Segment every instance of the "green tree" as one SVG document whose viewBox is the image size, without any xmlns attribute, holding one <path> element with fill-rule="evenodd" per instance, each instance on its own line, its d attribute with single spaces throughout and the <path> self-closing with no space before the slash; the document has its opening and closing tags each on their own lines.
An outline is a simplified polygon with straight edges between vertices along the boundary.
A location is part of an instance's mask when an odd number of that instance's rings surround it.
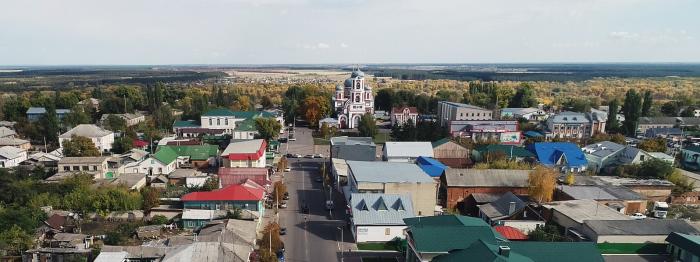
<svg viewBox="0 0 700 262">
<path fill-rule="evenodd" d="M 680 108 L 678 103 L 675 101 L 668 101 L 661 106 L 660 110 L 664 115 L 674 117 L 679 115 Z"/>
<path fill-rule="evenodd" d="M 523 83 L 519 89 L 517 90 L 515 94 L 511 99 L 509 103 L 509 107 L 514 108 L 526 108 L 533 107 L 537 106 L 537 101 L 535 98 L 532 88 L 529 84 Z"/>
<path fill-rule="evenodd" d="M 126 120 L 121 117 L 118 116 L 110 113 L 104 121 L 103 125 L 106 129 L 117 132 L 119 131 L 122 132 L 126 130 Z"/>
<path fill-rule="evenodd" d="M 641 115 L 642 117 L 646 117 L 650 116 L 650 112 L 651 108 L 653 102 L 652 93 L 650 90 L 647 90 L 644 94 L 643 102 L 641 111 Z"/>
<path fill-rule="evenodd" d="M 83 136 L 72 135 L 70 140 L 63 141 L 63 154 L 68 157 L 76 157 L 97 156 L 101 155 L 99 150 L 95 146 L 91 139 Z"/>
<path fill-rule="evenodd" d="M 609 133 L 614 132 L 618 132 L 620 128 L 620 125 L 617 118 L 617 114 L 619 111 L 619 103 L 617 99 L 612 99 L 614 100 L 609 101 L 608 106 L 609 107 L 606 124 L 606 131 Z"/>
<path fill-rule="evenodd" d="M 320 134 L 324 139 L 328 139 L 330 135 L 330 129 L 327 123 L 323 123 L 320 128 Z"/>
<path fill-rule="evenodd" d="M 669 163 L 665 161 L 658 159 L 651 159 L 646 161 L 645 161 L 640 165 L 638 177 L 649 178 L 667 179 L 674 171 L 673 166 Z"/>
<path fill-rule="evenodd" d="M 45 114 L 41 117 L 40 122 L 40 129 L 42 134 L 46 137 L 46 141 L 52 144 L 58 144 L 58 136 L 60 131 L 59 126 L 59 121 L 54 108 L 52 107 L 48 107 Z"/>
<path fill-rule="evenodd" d="M 130 150 L 134 147 L 134 141 L 131 137 L 123 136 L 121 137 L 115 138 L 114 142 L 112 145 L 112 150 L 114 153 L 121 154 L 126 152 Z"/>
<path fill-rule="evenodd" d="M 163 215 L 156 215 L 152 217 L 150 221 L 150 224 L 155 225 L 161 225 L 168 224 L 169 220 L 168 218 Z"/>
<path fill-rule="evenodd" d="M 682 117 L 695 117 L 694 112 L 696 109 L 696 107 L 694 106 L 688 106 L 682 112 L 681 111 L 679 116 Z"/>
<path fill-rule="evenodd" d="M 73 108 L 72 108 L 70 113 L 66 115 L 63 119 L 63 123 L 68 126 L 72 127 L 76 126 L 80 124 L 88 124 L 92 122 L 91 116 L 85 108 L 81 106 L 77 106 Z"/>
<path fill-rule="evenodd" d="M 373 137 L 378 133 L 378 129 L 374 118 L 371 114 L 367 113 L 363 115 L 362 116 L 358 124 L 358 129 L 360 136 L 367 137 Z"/>
<path fill-rule="evenodd" d="M 394 90 L 389 88 L 385 88 L 378 90 L 376 95 L 375 98 L 375 108 L 379 110 L 383 110 L 387 111 L 391 110 L 393 103 Z"/>
<path fill-rule="evenodd" d="M 622 110 L 625 117 L 625 120 L 623 124 L 623 127 L 626 135 L 632 137 L 636 136 L 637 127 L 641 113 L 641 109 L 642 99 L 640 95 L 633 89 L 629 89 L 626 94 L 626 96 Z"/>
<path fill-rule="evenodd" d="M 274 104 L 272 100 L 269 96 L 263 96 L 261 100 L 261 105 L 262 105 L 264 109 L 270 109 L 274 107 Z"/>
<path fill-rule="evenodd" d="M 160 197 L 161 193 L 158 189 L 145 187 L 147 188 L 145 188 L 141 190 L 141 194 L 143 199 L 143 209 L 146 211 L 150 211 L 151 208 L 158 207 L 160 204 Z"/>
<path fill-rule="evenodd" d="M 642 150 L 649 152 L 666 152 L 667 148 L 666 140 L 663 138 L 656 138 L 652 139 L 647 139 L 640 142 L 637 147 Z"/>
<path fill-rule="evenodd" d="M 170 130 L 175 119 L 172 112 L 172 108 L 168 105 L 164 105 L 157 108 L 153 114 L 153 118 L 154 124 L 156 128 L 166 130 Z"/>
<path fill-rule="evenodd" d="M 33 237 L 17 225 L 13 225 L 10 229 L 6 231 L 0 232 L 0 249 L 6 250 L 9 255 L 20 255 L 26 250 L 33 246 Z"/>
<path fill-rule="evenodd" d="M 255 119 L 255 123 L 256 129 L 261 138 L 267 140 L 268 142 L 278 136 L 282 127 L 280 123 L 276 119 L 272 118 L 265 118 L 261 117 Z"/>
</svg>

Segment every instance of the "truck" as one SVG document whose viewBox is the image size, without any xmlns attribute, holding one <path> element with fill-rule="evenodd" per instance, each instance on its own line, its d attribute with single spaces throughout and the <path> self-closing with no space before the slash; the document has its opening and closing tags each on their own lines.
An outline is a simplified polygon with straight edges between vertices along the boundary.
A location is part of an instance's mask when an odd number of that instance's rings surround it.
<svg viewBox="0 0 700 262">
<path fill-rule="evenodd" d="M 652 213 L 654 217 L 659 218 L 666 218 L 668 211 L 669 205 L 667 204 L 669 203 L 656 201 L 653 206 Z"/>
</svg>

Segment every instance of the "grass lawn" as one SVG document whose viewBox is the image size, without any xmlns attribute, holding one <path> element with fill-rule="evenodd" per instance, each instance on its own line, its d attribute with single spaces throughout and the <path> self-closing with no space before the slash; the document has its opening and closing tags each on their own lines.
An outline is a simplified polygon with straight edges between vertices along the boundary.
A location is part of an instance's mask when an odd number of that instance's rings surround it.
<svg viewBox="0 0 700 262">
<path fill-rule="evenodd" d="M 648 243 L 600 243 L 596 245 L 602 254 L 661 254 L 666 252 L 666 244 Z"/>
<path fill-rule="evenodd" d="M 385 144 L 385 142 L 390 141 L 391 141 L 391 135 L 388 133 L 377 133 L 374 137 L 373 139 L 376 144 Z"/>
<path fill-rule="evenodd" d="M 395 242 L 391 241 L 389 242 L 381 243 L 371 242 L 361 243 L 357 243 L 357 246 L 359 250 L 390 250 L 394 251 L 398 250 L 398 247 L 397 247 Z"/>
</svg>

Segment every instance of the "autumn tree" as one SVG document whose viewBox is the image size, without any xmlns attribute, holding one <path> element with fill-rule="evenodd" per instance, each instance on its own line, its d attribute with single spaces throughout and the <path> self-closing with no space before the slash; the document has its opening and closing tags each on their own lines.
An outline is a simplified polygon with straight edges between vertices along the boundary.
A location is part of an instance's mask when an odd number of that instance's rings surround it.
<svg viewBox="0 0 700 262">
<path fill-rule="evenodd" d="M 357 128 L 359 132 L 360 136 L 367 137 L 373 137 L 378 133 L 378 129 L 374 118 L 371 114 L 367 113 L 361 117 Z"/>
<path fill-rule="evenodd" d="M 552 201 L 553 195 L 556 185 L 556 181 L 558 174 L 556 170 L 542 166 L 538 166 L 529 174 L 528 179 L 528 193 L 531 198 L 539 203 L 543 203 Z"/>
<path fill-rule="evenodd" d="M 321 96 L 310 96 L 305 99 L 302 105 L 301 109 L 303 113 L 302 114 L 305 118 L 311 128 L 318 128 L 318 121 L 330 113 L 330 105 L 326 98 Z"/>
<path fill-rule="evenodd" d="M 666 140 L 663 138 L 655 138 L 653 139 L 648 139 L 638 142 L 640 143 L 636 146 L 640 149 L 649 152 L 666 152 L 667 148 Z"/>
<path fill-rule="evenodd" d="M 282 156 L 278 162 L 277 165 L 277 171 L 280 172 L 284 171 L 287 168 L 288 164 L 288 158 L 287 160 L 286 156 Z"/>
<path fill-rule="evenodd" d="M 284 245 L 280 237 L 280 228 L 279 224 L 272 222 L 265 226 L 262 233 L 262 239 L 258 240 L 259 246 L 260 262 L 274 262 L 278 260 L 276 255 L 277 251 L 283 249 Z"/>
<path fill-rule="evenodd" d="M 537 106 L 537 101 L 534 96 L 532 88 L 529 84 L 523 83 L 513 96 L 510 101 L 508 106 L 512 108 L 526 108 L 533 107 Z"/>
<path fill-rule="evenodd" d="M 143 199 L 143 210 L 148 211 L 151 209 L 160 205 L 160 192 L 159 190 L 155 188 L 146 187 L 140 191 Z"/>
<path fill-rule="evenodd" d="M 68 157 L 78 157 L 99 156 L 101 155 L 99 150 L 95 146 L 91 139 L 83 136 L 72 135 L 70 140 L 63 140 L 63 154 Z"/>
<path fill-rule="evenodd" d="M 571 173 L 567 174 L 567 175 L 565 179 L 565 183 L 568 185 L 573 185 L 575 182 L 575 176 Z"/>
<path fill-rule="evenodd" d="M 269 141 L 274 138 L 278 136 L 282 127 L 280 123 L 276 119 L 272 118 L 265 118 L 261 117 L 255 119 L 255 126 L 258 133 L 261 138 Z"/>
<path fill-rule="evenodd" d="M 283 182 L 279 181 L 274 183 L 273 187 L 272 198 L 276 203 L 282 202 L 284 196 L 286 192 L 287 194 L 287 187 Z"/>
</svg>

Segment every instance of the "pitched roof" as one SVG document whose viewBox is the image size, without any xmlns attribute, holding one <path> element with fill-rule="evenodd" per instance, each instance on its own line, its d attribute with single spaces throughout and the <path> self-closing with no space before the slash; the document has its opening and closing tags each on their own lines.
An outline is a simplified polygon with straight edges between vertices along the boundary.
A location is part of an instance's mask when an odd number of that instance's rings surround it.
<svg viewBox="0 0 700 262">
<path fill-rule="evenodd" d="M 404 225 L 403 219 L 415 216 L 410 195 L 406 194 L 386 194 L 364 193 L 352 193 L 350 203 L 352 209 L 353 223 L 356 225 Z"/>
<path fill-rule="evenodd" d="M 17 138 L 3 137 L 4 138 L 0 138 L 0 146 L 19 146 L 21 145 L 31 143 L 27 140 Z"/>
<path fill-rule="evenodd" d="M 448 187 L 527 187 L 527 181 L 529 174 L 533 170 L 516 170 L 494 169 L 457 169 L 452 168 L 444 170 Z"/>
<path fill-rule="evenodd" d="M 475 201 L 477 203 L 489 203 L 498 200 L 503 194 L 483 193 L 472 193 L 471 196 Z"/>
<path fill-rule="evenodd" d="M 645 198 L 628 188 L 623 186 L 603 185 L 579 186 L 561 185 L 557 188 L 567 195 L 571 196 L 574 199 L 608 200 L 638 200 Z"/>
<path fill-rule="evenodd" d="M 246 184 L 239 185 L 232 185 L 219 189 L 208 192 L 195 192 L 187 194 L 181 197 L 181 201 L 261 201 L 264 195 L 264 189 Z"/>
<path fill-rule="evenodd" d="M 182 121 L 175 121 L 173 125 L 173 128 L 197 128 L 201 126 L 197 124 L 196 121 L 192 120 L 186 120 Z"/>
<path fill-rule="evenodd" d="M 61 138 L 69 138 L 73 135 L 81 136 L 91 138 L 98 138 L 114 134 L 110 131 L 97 126 L 93 124 L 80 124 L 65 133 L 64 133 L 59 136 Z"/>
<path fill-rule="evenodd" d="M 700 256 L 700 236 L 696 235 L 691 235 L 678 232 L 673 232 L 666 238 L 666 242 L 667 242 L 695 255 L 696 256 Z"/>
<path fill-rule="evenodd" d="M 386 142 L 384 146 L 384 150 L 386 153 L 386 157 L 413 157 L 415 158 L 421 156 L 433 157 L 433 153 L 432 146 L 430 142 Z"/>
<path fill-rule="evenodd" d="M 494 226 L 494 229 L 500 234 L 509 240 L 527 240 L 528 236 L 518 229 L 508 226 L 504 226 L 500 225 L 502 226 Z"/>
<path fill-rule="evenodd" d="M 170 146 L 172 145 L 160 146 L 159 149 L 167 147 L 171 148 L 176 152 L 178 156 L 188 156 L 192 160 L 207 160 L 211 157 L 216 157 L 218 154 L 218 146 L 214 145 L 205 144 L 201 145 L 190 145 Z"/>
<path fill-rule="evenodd" d="M 416 165 L 411 163 L 386 162 L 374 161 L 354 161 L 348 160 L 347 163 L 350 170 L 356 181 L 360 182 L 379 183 L 434 183 L 434 180 L 428 176 L 425 172 Z"/>
<path fill-rule="evenodd" d="M 330 140 L 331 145 L 375 145 L 372 138 L 370 137 L 356 137 L 341 136 L 337 137 L 332 137 Z"/>
<path fill-rule="evenodd" d="M 100 156 L 102 157 L 64 157 L 60 159 L 58 163 L 59 165 L 64 164 L 98 164 L 102 163 L 110 158 L 111 157 L 104 156 Z"/>
<path fill-rule="evenodd" d="M 483 154 L 488 153 L 501 152 L 507 157 L 523 157 L 521 158 L 530 157 L 534 157 L 534 154 L 523 147 L 511 145 L 493 144 L 485 145 L 477 147 L 476 150 Z"/>
<path fill-rule="evenodd" d="M 481 239 L 488 243 L 495 243 L 499 239 L 506 240 L 483 220 L 479 218 L 456 215 L 441 215 L 439 216 L 404 218 L 405 223 L 409 228 L 410 233 L 413 238 L 415 247 L 418 252 L 431 252 L 436 253 L 462 249 Z"/>
<path fill-rule="evenodd" d="M 5 137 L 12 136 L 16 135 L 16 132 L 13 130 L 9 128 L 3 126 L 1 127 L 0 128 L 0 137 Z"/>
<path fill-rule="evenodd" d="M 219 167 L 218 174 L 222 187 L 225 187 L 231 185 L 244 183 L 248 179 L 252 180 L 261 185 L 269 184 L 268 177 L 268 168 L 233 168 Z"/>
<path fill-rule="evenodd" d="M 451 140 L 451 138 L 442 138 L 442 139 L 435 141 L 431 143 L 432 147 L 435 148 L 447 143 L 451 142 L 456 144 L 459 145 Z"/>
<path fill-rule="evenodd" d="M 16 147 L 8 146 L 4 146 L 0 147 L 0 156 L 5 158 L 6 159 L 13 159 L 19 157 L 21 153 L 25 151 L 25 150 Z"/>
<path fill-rule="evenodd" d="M 443 103 L 449 105 L 464 108 L 474 109 L 477 110 L 490 111 L 490 110 L 480 107 L 472 105 L 461 103 L 445 101 L 441 101 L 438 103 Z"/>
<path fill-rule="evenodd" d="M 580 200 L 556 201 L 542 205 L 546 208 L 555 210 L 565 216 L 579 223 L 582 223 L 586 220 L 632 220 L 631 218 L 605 205 L 594 200 L 586 199 Z"/>
<path fill-rule="evenodd" d="M 257 126 L 256 128 L 255 120 L 252 118 L 247 118 L 246 120 L 240 121 L 236 123 L 236 128 L 235 126 L 234 131 L 249 132 L 253 131 L 257 131 Z"/>
<path fill-rule="evenodd" d="M 448 168 L 448 167 L 443 164 L 439 161 L 433 158 L 420 156 L 422 157 L 417 158 L 416 160 L 416 164 L 426 173 L 430 176 L 433 177 L 440 177 L 444 171 L 444 170 Z"/>
<path fill-rule="evenodd" d="M 586 123 L 590 122 L 585 113 L 572 112 L 566 111 L 552 116 L 548 118 L 548 120 L 557 123 L 576 124 L 581 123 Z"/>
<path fill-rule="evenodd" d="M 212 109 L 201 115 L 204 116 L 230 116 L 241 119 L 250 119 L 260 117 L 275 117 L 275 115 L 269 112 L 264 112 L 266 111 L 261 112 L 247 111 L 233 111 L 228 109 L 222 108 Z"/>
<path fill-rule="evenodd" d="M 264 139 L 256 139 L 252 140 L 248 140 L 236 142 L 231 142 L 222 153 L 221 156 L 229 158 L 231 160 L 242 160 L 257 159 L 263 156 L 265 152 L 267 144 Z"/>
<path fill-rule="evenodd" d="M 46 113 L 46 109 L 43 107 L 30 107 L 26 112 L 26 114 L 44 114 Z"/>
<path fill-rule="evenodd" d="M 459 262 L 468 261 L 491 262 L 535 262 L 533 260 L 511 251 L 508 256 L 499 255 L 499 245 L 491 243 L 488 243 L 482 240 L 477 240 L 467 247 L 465 248 L 453 251 L 448 254 L 441 255 L 436 257 L 431 261 L 436 262 Z"/>
<path fill-rule="evenodd" d="M 507 192 L 495 201 L 479 206 L 479 209 L 484 215 L 493 220 L 496 220 L 508 217 L 525 208 L 528 205 L 518 197 L 511 192 Z M 514 208 L 511 213 L 510 206 L 512 202 L 514 204 Z"/>
<path fill-rule="evenodd" d="M 553 166 L 558 164 L 560 160 L 565 159 L 566 163 L 566 166 L 584 166 L 588 164 L 584 154 L 576 144 L 568 142 L 542 142 L 540 143 L 536 143 L 530 148 L 537 156 L 538 160 L 543 164 L 547 166 Z"/>
<path fill-rule="evenodd" d="M 402 114 L 406 108 L 409 110 L 409 113 L 414 114 L 418 114 L 418 111 L 416 107 L 407 107 L 403 106 L 405 107 L 393 107 L 392 109 L 392 113 L 395 114 Z"/>
<path fill-rule="evenodd" d="M 549 242 L 521 241 L 490 243 L 481 240 L 475 242 L 466 248 L 436 257 L 433 261 L 440 262 L 485 261 L 510 262 L 558 262 L 565 258 L 569 262 L 602 262 L 605 260 L 593 242 Z M 507 257 L 499 254 L 499 249 L 502 245 L 511 249 Z"/>
<path fill-rule="evenodd" d="M 673 232 L 682 232 L 690 234 L 700 234 L 700 231 L 688 223 L 687 221 L 679 219 L 645 219 L 641 220 L 587 220 L 582 223 L 598 235 L 636 235 L 640 236 L 645 235 L 667 235 Z"/>
<path fill-rule="evenodd" d="M 205 220 L 218 219 L 226 216 L 227 212 L 228 211 L 222 210 L 197 209 L 184 209 L 182 213 L 181 218 L 187 220 Z"/>
<path fill-rule="evenodd" d="M 153 157 L 162 163 L 166 165 L 170 164 L 171 163 L 177 159 L 178 155 L 172 148 L 168 147 L 163 147 L 158 150 L 153 156 Z"/>
</svg>

